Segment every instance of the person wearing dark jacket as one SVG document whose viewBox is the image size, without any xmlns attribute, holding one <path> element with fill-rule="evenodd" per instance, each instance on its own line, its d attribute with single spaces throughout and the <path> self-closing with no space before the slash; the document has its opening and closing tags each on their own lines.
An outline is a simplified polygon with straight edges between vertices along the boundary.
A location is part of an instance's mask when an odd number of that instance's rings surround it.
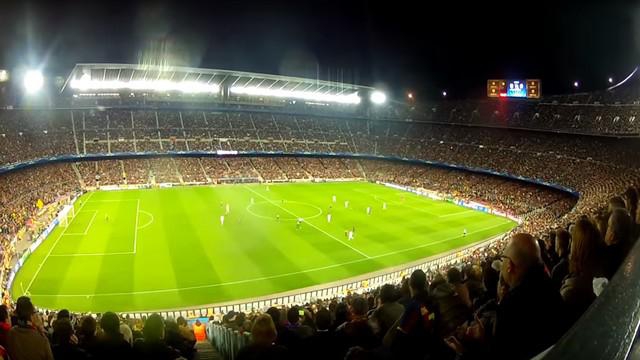
<svg viewBox="0 0 640 360">
<path fill-rule="evenodd" d="M 164 341 L 164 322 L 160 314 L 154 313 L 147 318 L 143 330 L 144 339 L 139 339 L 134 343 L 134 348 L 136 356 L 136 360 L 173 360 L 180 357 L 180 353 L 176 350 L 168 346 Z"/>
<path fill-rule="evenodd" d="M 119 318 L 114 312 L 105 312 L 100 320 L 100 325 L 102 332 L 95 343 L 92 350 L 93 351 L 91 355 L 96 359 L 116 359 L 120 360 L 129 359 L 133 359 L 133 353 L 130 345 L 124 338 L 119 329 Z"/>
<path fill-rule="evenodd" d="M 549 278 L 546 274 L 540 256 L 540 249 L 532 236 L 524 233 L 514 234 L 510 243 L 504 251 L 501 273 L 509 289 L 497 308 L 496 320 L 492 353 L 496 355 L 493 359 L 529 359 L 555 343 L 565 330 L 565 322 L 563 318 L 563 305 L 560 295 L 554 288 Z"/>
<path fill-rule="evenodd" d="M 91 358 L 85 351 L 72 341 L 73 333 L 73 328 L 68 318 L 62 318 L 56 320 L 52 337 L 52 352 L 55 359 L 76 360 L 83 360 Z"/>
<path fill-rule="evenodd" d="M 514 234 L 502 256 L 501 276 L 507 288 L 496 309 L 496 317 L 493 332 L 489 329 L 481 327 L 474 334 L 474 340 L 484 344 L 485 352 L 481 357 L 495 360 L 519 360 L 530 359 L 556 342 L 566 329 L 566 322 L 563 315 L 563 304 L 559 293 L 554 287 L 545 271 L 540 254 L 539 245 L 531 235 L 523 233 Z M 466 351 L 458 339 L 450 338 L 446 342 L 466 359 L 474 358 L 474 354 Z"/>
<path fill-rule="evenodd" d="M 41 317 L 36 311 L 29 297 L 23 296 L 16 301 L 16 324 L 9 332 L 7 338 L 7 349 L 9 354 L 9 358 L 13 360 L 53 360 L 53 356 L 49 342 L 46 335 Z"/>
<path fill-rule="evenodd" d="M 390 349 L 394 356 L 399 359 L 423 359 L 426 357 L 438 358 L 442 349 L 442 340 L 435 333 L 436 324 L 438 315 L 435 310 L 436 306 L 428 295 L 426 275 L 422 270 L 418 269 L 413 272 L 409 279 L 409 285 L 411 296 L 411 300 L 405 308 L 402 316 L 388 331 L 383 340 L 383 344 Z"/>
<path fill-rule="evenodd" d="M 445 337 L 451 334 L 456 328 L 467 320 L 471 316 L 471 312 L 469 308 L 456 290 L 455 285 L 447 282 L 441 274 L 438 274 L 431 285 L 431 290 L 430 294 L 433 301 L 437 305 L 439 316 L 437 323 L 437 331 L 440 336 Z"/>
<path fill-rule="evenodd" d="M 380 293 L 380 306 L 374 310 L 370 317 L 370 321 L 375 332 L 381 339 L 389 329 L 401 316 L 404 311 L 404 307 L 397 302 L 397 292 L 394 286 L 389 284 L 386 284 L 382 286 Z"/>
<path fill-rule="evenodd" d="M 336 338 L 334 332 L 330 329 L 332 321 L 332 316 L 330 311 L 325 308 L 321 308 L 315 315 L 315 321 L 317 329 L 313 336 L 306 340 L 304 344 L 304 348 L 309 350 L 305 356 L 312 360 L 317 360 L 334 359 L 339 357 L 339 351 L 336 347 Z"/>
</svg>

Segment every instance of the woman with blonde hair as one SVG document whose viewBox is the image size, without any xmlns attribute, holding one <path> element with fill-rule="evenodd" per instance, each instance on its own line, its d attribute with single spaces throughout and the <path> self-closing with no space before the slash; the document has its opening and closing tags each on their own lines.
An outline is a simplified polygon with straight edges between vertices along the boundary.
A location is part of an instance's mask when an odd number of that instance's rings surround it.
<svg viewBox="0 0 640 360">
<path fill-rule="evenodd" d="M 562 297 L 573 317 L 575 321 L 589 306 L 595 298 L 592 282 L 595 275 L 599 272 L 601 267 L 599 256 L 601 248 L 601 242 L 600 233 L 591 222 L 586 219 L 580 219 L 574 225 L 571 230 L 571 242 L 569 258 L 569 273 L 564 279 L 561 286 L 560 291 Z"/>
</svg>

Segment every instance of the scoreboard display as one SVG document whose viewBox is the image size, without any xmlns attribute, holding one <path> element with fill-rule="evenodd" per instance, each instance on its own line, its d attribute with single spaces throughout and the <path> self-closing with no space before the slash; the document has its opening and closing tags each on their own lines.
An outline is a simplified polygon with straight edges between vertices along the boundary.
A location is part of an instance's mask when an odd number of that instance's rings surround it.
<svg viewBox="0 0 640 360">
<path fill-rule="evenodd" d="M 538 79 L 515 80 L 497 79 L 487 80 L 487 96 L 494 98 L 504 97 L 519 98 L 540 98 L 540 80 Z"/>
</svg>

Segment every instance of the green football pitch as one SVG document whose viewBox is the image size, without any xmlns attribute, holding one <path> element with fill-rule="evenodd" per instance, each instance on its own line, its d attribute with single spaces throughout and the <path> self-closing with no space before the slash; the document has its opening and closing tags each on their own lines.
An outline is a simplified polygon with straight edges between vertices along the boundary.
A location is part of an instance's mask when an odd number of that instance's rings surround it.
<svg viewBox="0 0 640 360">
<path fill-rule="evenodd" d="M 75 215 L 66 227 L 58 226 L 35 252 L 30 255 L 16 276 L 12 288 L 14 298 L 27 292 L 38 306 L 51 309 L 67 308 L 75 311 L 140 311 L 182 308 L 252 298 L 317 285 L 348 278 L 427 257 L 489 238 L 512 229 L 516 224 L 507 219 L 375 184 L 363 182 L 319 183 L 229 185 L 188 187 L 141 190 L 98 191 L 85 194 L 75 204 Z M 348 240 L 348 229 L 355 229 L 353 240 Z M 229 212 L 222 225 L 220 217 L 226 213 L 229 203 Z M 296 223 L 299 218 L 304 219 L 299 227 Z M 333 218 L 328 222 L 328 212 Z"/>
</svg>

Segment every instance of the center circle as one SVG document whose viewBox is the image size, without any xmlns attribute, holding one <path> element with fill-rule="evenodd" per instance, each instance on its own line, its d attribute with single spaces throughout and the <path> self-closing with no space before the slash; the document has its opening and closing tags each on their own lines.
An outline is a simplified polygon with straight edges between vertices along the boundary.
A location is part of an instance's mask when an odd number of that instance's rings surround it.
<svg viewBox="0 0 640 360">
<path fill-rule="evenodd" d="M 321 216 L 323 212 L 322 209 L 312 204 L 304 202 L 288 200 L 275 200 L 273 201 L 260 201 L 248 205 L 246 209 L 249 213 L 256 217 L 270 220 L 274 220 L 278 219 L 282 221 L 294 221 L 300 218 L 307 220 Z"/>
</svg>

